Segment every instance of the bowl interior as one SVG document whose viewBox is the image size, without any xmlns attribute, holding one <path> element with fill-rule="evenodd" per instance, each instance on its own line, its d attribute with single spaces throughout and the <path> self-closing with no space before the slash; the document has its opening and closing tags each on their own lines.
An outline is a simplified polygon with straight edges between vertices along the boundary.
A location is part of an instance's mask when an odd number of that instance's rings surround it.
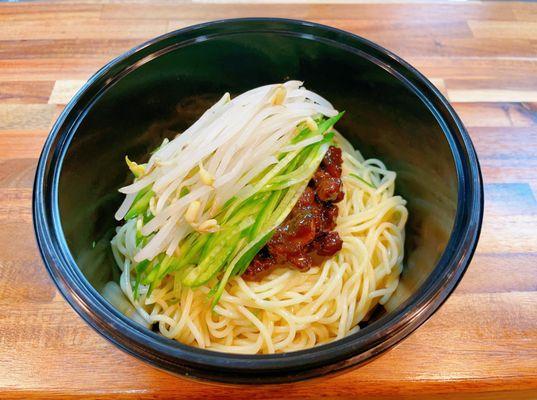
<svg viewBox="0 0 537 400">
<path fill-rule="evenodd" d="M 122 200 L 117 188 L 128 182 L 130 176 L 124 164 L 124 155 L 138 161 L 146 161 L 151 150 L 161 143 L 164 137 L 171 138 L 194 122 L 207 107 L 227 91 L 237 94 L 260 85 L 294 79 L 302 80 L 308 88 L 330 100 L 338 110 L 345 110 L 346 114 L 337 128 L 366 157 L 380 158 L 391 170 L 397 171 L 396 191 L 407 199 L 410 216 L 407 227 L 405 263 L 400 286 L 386 307 L 391 313 L 406 299 L 418 290 L 432 273 L 447 244 L 454 222 L 457 203 L 457 175 L 453 157 L 441 126 L 426 103 L 388 69 L 376 63 L 365 54 L 325 41 L 312 40 L 308 35 L 294 36 L 265 32 L 244 33 L 224 35 L 204 40 L 194 40 L 148 57 L 122 72 L 122 76 L 108 85 L 82 117 L 66 153 L 60 177 L 58 198 L 62 228 L 71 254 L 88 281 L 99 291 L 108 280 L 117 277 L 118 271 L 111 255 L 109 241 L 116 225 L 113 215 Z"/>
</svg>

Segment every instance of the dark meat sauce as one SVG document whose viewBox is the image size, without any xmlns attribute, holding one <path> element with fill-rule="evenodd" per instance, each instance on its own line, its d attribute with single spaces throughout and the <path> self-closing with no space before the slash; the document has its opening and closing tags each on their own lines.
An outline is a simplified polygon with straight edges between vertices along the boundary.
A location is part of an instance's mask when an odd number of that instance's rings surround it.
<svg viewBox="0 0 537 400">
<path fill-rule="evenodd" d="M 302 271 L 308 270 L 314 263 L 313 255 L 324 257 L 330 257 L 342 249 L 342 241 L 338 233 L 334 231 L 338 214 L 338 207 L 334 204 L 342 200 L 344 196 L 341 179 L 342 165 L 342 153 L 340 148 L 330 146 L 319 167 L 310 181 L 307 188 L 283 223 L 276 228 L 273 236 L 254 258 L 242 276 L 248 280 L 259 280 L 266 275 L 277 266 L 290 266 Z"/>
</svg>

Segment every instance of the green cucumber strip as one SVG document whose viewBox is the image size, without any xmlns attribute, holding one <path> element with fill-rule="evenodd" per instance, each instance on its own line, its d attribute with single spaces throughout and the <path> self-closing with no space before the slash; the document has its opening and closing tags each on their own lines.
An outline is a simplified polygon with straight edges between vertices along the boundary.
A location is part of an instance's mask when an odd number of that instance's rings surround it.
<svg viewBox="0 0 537 400">
<path fill-rule="evenodd" d="M 217 304 L 230 277 L 236 275 L 237 275 L 237 271 L 242 271 L 238 274 L 242 274 L 256 255 L 261 249 L 269 241 L 273 234 L 273 231 L 270 231 L 264 236 L 260 239 L 246 252 L 242 255 L 235 265 L 233 269 L 230 268 L 226 269 L 226 272 L 223 277 L 217 285 L 213 287 L 209 293 L 209 296 L 213 298 L 211 305 L 212 309 Z"/>
<path fill-rule="evenodd" d="M 146 296 L 147 299 L 151 294 L 154 289 L 155 285 L 155 281 L 152 281 L 149 286 Z"/>
<path fill-rule="evenodd" d="M 138 291 L 139 289 L 140 279 L 136 278 L 135 283 L 133 290 L 133 297 L 136 301 L 137 300 L 139 295 Z"/>
<path fill-rule="evenodd" d="M 142 214 L 143 222 L 143 224 L 145 224 L 152 220 L 154 217 L 154 216 L 149 209 L 144 213 Z"/>
<path fill-rule="evenodd" d="M 171 265 L 168 270 L 167 273 L 178 270 L 187 265 L 193 263 L 197 260 L 202 249 L 205 245 L 209 238 L 209 235 L 200 235 L 196 231 L 189 236 L 180 248 L 180 254 L 182 258 L 178 258 L 178 262 Z"/>
<path fill-rule="evenodd" d="M 373 189 L 377 189 L 377 187 L 371 183 L 366 181 L 366 180 L 355 174 L 354 173 L 350 173 L 349 175 L 357 179 Z"/>
<path fill-rule="evenodd" d="M 297 166 L 301 164 L 307 156 L 307 152 L 301 152 L 298 156 L 293 159 L 283 171 L 282 169 L 282 173 L 288 173 L 292 171 L 297 168 Z M 274 179 L 277 177 L 273 178 Z M 272 179 L 271 182 L 273 181 Z"/>
<path fill-rule="evenodd" d="M 265 225 L 270 216 L 273 212 L 277 205 L 283 192 L 284 191 L 274 191 L 270 196 L 266 203 L 258 215 L 255 222 L 251 228 L 248 237 L 253 240 L 259 233 Z"/>
<path fill-rule="evenodd" d="M 233 235 L 221 236 L 220 234 L 220 240 L 214 241 L 207 241 L 198 260 L 197 267 L 189 274 L 190 278 L 184 280 L 185 282 L 190 280 L 194 281 L 196 279 L 207 269 L 214 263 L 220 253 L 223 252 L 230 242 L 233 243 Z"/>
<path fill-rule="evenodd" d="M 161 272 L 159 272 L 159 274 L 156 279 L 159 281 L 172 272 L 178 270 L 183 266 L 187 264 L 182 263 L 182 259 L 181 259 L 177 257 L 172 257 L 171 256 L 172 260 L 169 264 L 166 269 Z"/>
<path fill-rule="evenodd" d="M 196 287 L 203 284 L 210 280 L 214 275 L 220 271 L 225 264 L 233 253 L 236 247 L 235 245 L 231 245 L 224 247 L 218 255 L 216 260 L 198 276 L 197 281 L 192 285 Z"/>
<path fill-rule="evenodd" d="M 234 258 L 238 252 L 243 246 L 246 240 L 241 234 L 230 236 L 228 241 L 217 251 L 213 252 L 206 267 L 199 268 L 201 264 L 194 269 L 198 274 L 193 286 L 198 286 L 205 283 L 218 273 L 230 258 Z M 189 275 L 193 276 L 194 274 L 192 270 Z"/>
<path fill-rule="evenodd" d="M 303 181 L 307 179 L 308 181 L 316 170 L 312 170 L 312 166 L 315 166 L 315 168 L 319 165 L 322 160 L 322 158 L 319 159 L 320 152 L 318 147 L 317 152 L 312 155 L 309 159 L 305 160 L 302 166 L 298 168 L 294 171 L 282 176 L 281 175 L 282 179 L 275 180 L 264 187 L 261 191 L 274 191 L 281 190 L 294 185 Z M 322 154 L 324 157 L 324 152 Z"/>
<path fill-rule="evenodd" d="M 141 276 L 144 271 L 149 267 L 150 261 L 146 259 L 137 264 L 135 268 L 136 273 L 134 290 L 133 291 L 133 295 L 134 299 L 138 299 L 138 291 L 139 285 L 141 282 Z"/>
<path fill-rule="evenodd" d="M 302 129 L 295 137 L 290 140 L 289 144 L 292 145 L 296 144 L 303 140 L 307 139 L 317 133 L 316 131 L 314 132 L 310 130 L 310 129 L 306 127 L 307 128 Z"/>
<path fill-rule="evenodd" d="M 290 188 L 283 198 L 278 206 L 274 211 L 268 223 L 271 228 L 271 230 L 274 229 L 283 222 L 294 206 L 306 188 L 309 182 L 308 181 L 297 184 Z"/>
<path fill-rule="evenodd" d="M 140 231 L 136 230 L 136 235 L 135 242 L 137 247 L 141 244 L 144 238 L 144 237 Z"/>
<path fill-rule="evenodd" d="M 146 259 L 137 264 L 135 268 L 136 274 L 136 275 L 140 275 L 146 270 L 150 263 L 150 261 Z"/>
<path fill-rule="evenodd" d="M 298 143 L 304 140 L 314 136 L 317 135 L 317 131 L 313 132 L 309 128 L 305 128 L 299 132 L 295 137 L 290 140 L 289 145 L 293 145 Z M 283 152 L 277 156 L 279 162 L 285 155 L 289 153 L 290 152 Z"/>
<path fill-rule="evenodd" d="M 221 213 L 227 209 L 230 206 L 237 200 L 238 200 L 237 196 L 233 196 L 224 203 L 221 208 L 220 213 Z"/>
<path fill-rule="evenodd" d="M 258 182 L 252 187 L 252 194 L 256 193 L 266 184 L 273 178 L 283 170 L 292 160 L 300 154 L 300 150 L 297 150 L 290 152 L 281 160 L 276 164 L 274 164 L 268 173 Z"/>
<path fill-rule="evenodd" d="M 294 184 L 304 179 L 307 179 L 307 176 L 311 175 L 314 171 L 310 173 L 311 163 L 319 164 L 318 159 L 319 154 L 318 151 L 324 144 L 332 142 L 334 136 L 334 132 L 330 132 L 325 135 L 322 141 L 313 144 L 302 149 L 306 155 L 302 161 L 302 166 L 287 173 L 276 176 L 272 181 L 260 190 L 264 191 L 281 190 Z M 325 153 L 323 152 L 323 158 Z"/>
<path fill-rule="evenodd" d="M 203 235 L 209 237 L 209 238 L 202 250 L 198 260 L 203 260 L 213 249 L 214 245 L 226 240 L 230 236 L 230 231 L 233 232 L 240 233 L 251 226 L 254 222 L 252 215 L 258 212 L 262 203 L 254 202 L 250 208 L 240 209 L 238 213 L 231 218 L 218 232 Z"/>
<path fill-rule="evenodd" d="M 313 131 L 306 127 L 297 134 L 289 143 L 291 145 L 299 143 L 301 141 L 309 138 L 319 134 L 322 134 L 337 122 L 341 118 L 344 113 L 344 111 L 333 117 L 327 119 L 323 117 L 318 118 L 315 122 L 316 122 L 318 127 L 317 130 Z"/>
<path fill-rule="evenodd" d="M 215 244 L 221 243 L 222 233 L 222 231 L 217 231 L 219 232 L 203 234 L 205 235 L 200 234 L 200 236 L 205 236 L 209 239 L 206 240 L 204 245 L 198 257 L 198 261 L 200 262 L 206 258 L 211 251 L 215 246 Z"/>
<path fill-rule="evenodd" d="M 225 262 L 234 249 L 237 242 L 237 234 L 229 234 L 227 239 L 219 242 L 213 247 L 211 252 L 195 267 L 189 271 L 189 272 L 182 280 L 182 284 L 189 287 L 196 287 L 208 281 L 213 275 L 217 273 L 219 269 Z"/>
<path fill-rule="evenodd" d="M 246 199 L 235 207 L 229 209 L 226 213 L 222 219 L 222 226 L 231 226 L 236 224 L 237 220 L 239 221 L 256 212 L 261 208 L 263 203 L 268 195 L 261 193 L 262 194 L 257 193 L 252 196 Z M 216 220 L 221 219 L 217 215 Z"/>
<path fill-rule="evenodd" d="M 156 235 L 153 233 L 148 236 L 146 236 L 142 237 L 141 243 L 141 247 L 143 247 Z"/>
<path fill-rule="evenodd" d="M 345 111 L 341 112 L 335 116 L 330 118 L 323 121 L 318 125 L 318 129 L 317 134 L 322 134 L 329 129 L 339 121 L 343 115 L 344 115 Z"/>
<path fill-rule="evenodd" d="M 333 132 L 329 132 L 325 134 L 324 137 L 323 141 L 319 142 L 322 143 L 328 143 L 332 142 L 335 135 L 335 133 Z"/>
<path fill-rule="evenodd" d="M 154 193 L 151 189 L 152 186 L 148 186 L 140 191 L 135 198 L 135 199 L 129 210 L 123 219 L 128 220 L 134 218 L 143 213 L 147 210 L 151 197 L 153 197 Z"/>
<path fill-rule="evenodd" d="M 162 261 L 153 268 L 149 273 L 146 278 L 145 278 L 147 282 L 152 282 L 156 280 L 164 271 L 166 271 L 170 264 L 174 261 L 174 257 L 169 256 L 165 255 Z"/>
<path fill-rule="evenodd" d="M 268 242 L 274 234 L 274 230 L 272 230 L 264 236 L 248 251 L 239 259 L 236 264 L 233 271 L 232 275 L 242 275 L 253 259 L 257 254 Z"/>
<path fill-rule="evenodd" d="M 150 263 L 147 269 L 145 270 L 147 271 L 144 277 L 141 279 L 141 283 L 145 285 L 148 285 L 151 281 L 148 276 L 155 276 L 151 274 L 158 268 L 158 267 L 162 261 L 165 255 L 166 254 L 162 253 L 158 255 L 150 262 Z"/>
<path fill-rule="evenodd" d="M 318 142 L 301 149 L 301 154 L 293 160 L 294 162 L 289 165 L 291 168 L 283 172 L 279 175 L 274 177 L 265 187 L 270 185 L 274 183 L 278 183 L 286 180 L 291 178 L 293 175 L 297 175 L 297 171 L 303 170 L 308 167 L 303 164 L 308 164 L 308 160 L 312 159 L 317 154 L 316 150 L 321 146 L 322 142 Z M 297 168 L 298 164 L 301 166 Z"/>
</svg>

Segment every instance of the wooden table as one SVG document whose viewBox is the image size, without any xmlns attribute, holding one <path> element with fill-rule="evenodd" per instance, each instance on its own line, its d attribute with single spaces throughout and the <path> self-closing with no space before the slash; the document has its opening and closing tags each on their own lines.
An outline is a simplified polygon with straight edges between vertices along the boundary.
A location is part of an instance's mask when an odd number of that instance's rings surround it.
<svg viewBox="0 0 537 400">
<path fill-rule="evenodd" d="M 486 3 L 474 2 L 315 5 L 297 4 L 273 5 L 229 4 L 107 4 L 97 1 L 79 5 L 56 3 L 2 3 L 0 11 L 0 397 L 106 396 L 126 398 L 159 397 L 211 398 L 217 396 L 234 399 L 326 397 L 398 398 L 537 398 L 537 4 L 497 2 Z M 32 184 L 37 157 L 53 121 L 85 79 L 112 58 L 142 41 L 174 29 L 207 20 L 243 16 L 276 16 L 312 20 L 361 34 L 404 57 L 432 80 L 453 103 L 467 127 L 476 146 L 484 173 L 486 206 L 482 236 L 474 259 L 459 287 L 437 314 L 395 349 L 361 369 L 328 379 L 269 388 L 222 388 L 176 378 L 152 368 L 118 350 L 88 327 L 61 298 L 46 272 L 35 243 L 31 215 Z"/>
</svg>

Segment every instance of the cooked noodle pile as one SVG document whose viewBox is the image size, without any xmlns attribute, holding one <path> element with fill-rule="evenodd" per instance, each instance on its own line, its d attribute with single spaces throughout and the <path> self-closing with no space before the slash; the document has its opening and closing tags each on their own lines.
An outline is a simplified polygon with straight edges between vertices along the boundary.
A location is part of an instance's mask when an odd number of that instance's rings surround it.
<svg viewBox="0 0 537 400">
<path fill-rule="evenodd" d="M 374 159 L 365 160 L 339 135 L 336 140 L 343 150 L 343 172 L 342 177 L 345 194 L 344 200 L 338 204 L 339 212 L 336 229 L 343 240 L 343 248 L 339 253 L 319 266 L 304 272 L 289 268 L 278 268 L 259 282 L 248 282 L 237 276 L 229 281 L 218 304 L 212 310 L 208 296 L 212 283 L 194 289 L 182 286 L 173 274 L 147 297 L 142 296 L 138 301 L 133 301 L 130 266 L 136 253 L 136 223 L 132 220 L 120 227 L 113 241 L 114 254 L 123 272 L 120 279 L 121 290 L 132 302 L 137 310 L 135 316 L 139 321 L 148 325 L 157 323 L 160 334 L 193 346 L 230 353 L 274 353 L 300 350 L 341 338 L 359 329 L 358 325 L 377 304 L 384 304 L 396 289 L 402 268 L 404 237 L 404 226 L 408 216 L 404 198 L 394 195 L 395 173 L 387 170 L 381 161 Z M 105 291 L 114 292 L 111 282 Z"/>
</svg>

